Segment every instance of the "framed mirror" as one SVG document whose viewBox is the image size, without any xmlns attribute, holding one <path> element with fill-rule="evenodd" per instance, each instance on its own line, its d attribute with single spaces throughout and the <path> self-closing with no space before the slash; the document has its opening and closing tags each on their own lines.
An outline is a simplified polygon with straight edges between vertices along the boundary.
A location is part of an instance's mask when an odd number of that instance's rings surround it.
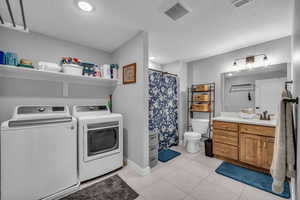
<svg viewBox="0 0 300 200">
<path fill-rule="evenodd" d="M 221 103 L 222 107 L 222 112 L 239 112 L 242 110 L 251 110 L 255 113 L 261 113 L 267 110 L 269 114 L 277 114 L 282 91 L 283 91 L 284 87 L 286 81 L 291 79 L 291 65 L 286 63 L 282 63 L 284 64 L 271 65 L 267 67 L 259 67 L 252 69 L 240 71 L 234 71 L 221 74 L 222 86 L 222 99 Z"/>
</svg>

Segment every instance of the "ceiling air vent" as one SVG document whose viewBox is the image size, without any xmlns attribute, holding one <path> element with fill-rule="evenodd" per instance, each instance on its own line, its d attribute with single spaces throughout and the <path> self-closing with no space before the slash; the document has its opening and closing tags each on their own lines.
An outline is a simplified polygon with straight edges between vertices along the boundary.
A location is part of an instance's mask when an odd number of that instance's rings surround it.
<svg viewBox="0 0 300 200">
<path fill-rule="evenodd" d="M 190 12 L 183 4 L 178 2 L 178 3 L 175 4 L 165 11 L 164 13 L 173 20 L 175 21 L 181 18 Z"/>
<path fill-rule="evenodd" d="M 232 3 L 235 7 L 240 7 L 245 5 L 246 4 L 250 3 L 250 2 L 254 0 L 233 0 Z"/>
</svg>

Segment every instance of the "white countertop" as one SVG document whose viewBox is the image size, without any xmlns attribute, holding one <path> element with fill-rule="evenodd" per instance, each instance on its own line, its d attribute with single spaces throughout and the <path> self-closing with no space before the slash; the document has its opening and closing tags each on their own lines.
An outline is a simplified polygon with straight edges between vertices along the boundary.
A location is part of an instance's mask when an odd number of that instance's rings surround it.
<svg viewBox="0 0 300 200">
<path fill-rule="evenodd" d="M 269 121 L 265 120 L 253 119 L 244 119 L 238 116 L 225 116 L 221 115 L 221 116 L 213 118 L 213 120 L 228 122 L 242 123 L 247 124 L 259 125 L 264 126 L 268 126 L 275 127 L 276 125 L 276 120 L 274 119 Z"/>
</svg>

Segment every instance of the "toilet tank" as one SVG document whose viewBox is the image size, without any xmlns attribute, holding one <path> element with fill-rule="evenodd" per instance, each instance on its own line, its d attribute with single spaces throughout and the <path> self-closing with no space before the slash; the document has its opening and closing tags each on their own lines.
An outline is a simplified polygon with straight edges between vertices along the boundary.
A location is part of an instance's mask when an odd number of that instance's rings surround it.
<svg viewBox="0 0 300 200">
<path fill-rule="evenodd" d="M 197 132 L 203 134 L 203 133 L 207 133 L 207 132 L 209 125 L 209 120 L 207 119 L 191 119 L 191 121 L 192 127 L 194 132 Z"/>
</svg>

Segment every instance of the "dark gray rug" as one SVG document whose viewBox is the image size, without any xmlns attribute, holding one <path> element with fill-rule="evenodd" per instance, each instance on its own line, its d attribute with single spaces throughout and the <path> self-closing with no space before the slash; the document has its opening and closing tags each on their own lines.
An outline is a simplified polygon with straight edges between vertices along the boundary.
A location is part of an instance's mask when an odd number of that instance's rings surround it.
<svg viewBox="0 0 300 200">
<path fill-rule="evenodd" d="M 132 200 L 136 199 L 139 195 L 117 175 L 115 175 L 98 183 L 96 183 L 88 187 L 78 191 L 66 197 L 61 199 L 62 200 Z"/>
</svg>

